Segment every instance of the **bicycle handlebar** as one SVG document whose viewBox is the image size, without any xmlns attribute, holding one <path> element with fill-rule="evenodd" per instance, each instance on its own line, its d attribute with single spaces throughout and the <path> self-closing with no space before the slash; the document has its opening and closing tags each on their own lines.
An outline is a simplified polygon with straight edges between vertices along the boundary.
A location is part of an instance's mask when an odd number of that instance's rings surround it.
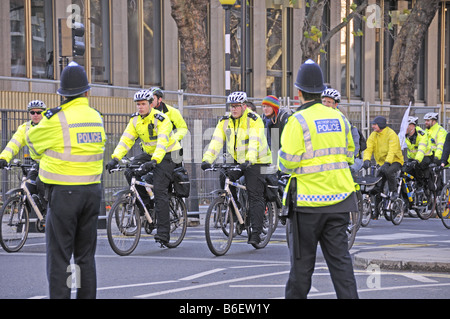
<svg viewBox="0 0 450 319">
<path fill-rule="evenodd" d="M 211 168 L 206 169 L 205 171 L 217 171 L 218 169 L 231 170 L 237 171 L 241 171 L 239 163 L 238 165 L 234 164 L 222 163 L 220 164 L 213 164 L 212 163 Z"/>
</svg>

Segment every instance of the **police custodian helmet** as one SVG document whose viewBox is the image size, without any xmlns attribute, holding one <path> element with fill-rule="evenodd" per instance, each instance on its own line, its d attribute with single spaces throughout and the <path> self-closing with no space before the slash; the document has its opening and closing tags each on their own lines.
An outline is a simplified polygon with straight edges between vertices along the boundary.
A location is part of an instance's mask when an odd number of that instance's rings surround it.
<svg viewBox="0 0 450 319">
<path fill-rule="evenodd" d="M 75 62 L 71 62 L 61 73 L 60 87 L 57 91 L 58 94 L 65 97 L 72 97 L 80 95 L 90 90 L 90 88 L 85 70 L 84 68 Z"/>
<path fill-rule="evenodd" d="M 319 65 L 309 58 L 300 68 L 297 75 L 297 79 L 295 83 L 295 87 L 303 92 L 309 93 L 316 94 L 322 93 L 326 88 L 324 84 L 322 71 Z"/>
</svg>

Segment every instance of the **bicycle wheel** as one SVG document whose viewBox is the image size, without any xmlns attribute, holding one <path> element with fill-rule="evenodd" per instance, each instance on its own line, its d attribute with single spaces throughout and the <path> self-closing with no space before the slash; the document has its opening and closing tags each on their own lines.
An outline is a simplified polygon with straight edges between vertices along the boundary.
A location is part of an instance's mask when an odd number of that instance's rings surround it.
<svg viewBox="0 0 450 319">
<path fill-rule="evenodd" d="M 172 194 L 169 203 L 170 225 L 170 238 L 169 242 L 166 246 L 169 248 L 175 248 L 181 243 L 185 236 L 187 228 L 187 209 L 183 199 Z"/>
<path fill-rule="evenodd" d="M 357 212 L 349 212 L 350 216 L 349 223 L 347 228 L 348 242 L 348 249 L 350 250 L 352 247 L 354 243 L 356 237 L 358 220 L 359 220 L 359 213 Z"/>
<path fill-rule="evenodd" d="M 234 227 L 233 219 L 233 215 L 230 208 L 229 201 L 226 197 L 220 196 L 215 199 L 209 206 L 206 214 L 205 227 L 205 235 L 208 247 L 213 254 L 217 256 L 222 256 L 228 251 L 232 243 Z"/>
<path fill-rule="evenodd" d="M 425 220 L 429 219 L 434 213 L 436 208 L 436 197 L 435 193 L 430 193 L 429 197 L 428 195 L 427 198 L 427 204 L 421 208 L 419 209 L 417 209 L 417 213 L 420 219 Z"/>
<path fill-rule="evenodd" d="M 137 246 L 141 235 L 141 226 L 140 211 L 137 206 L 132 204 L 132 198 L 129 196 L 123 196 L 114 203 L 109 213 L 107 225 L 107 236 L 111 247 L 115 253 L 121 256 L 125 256 L 131 254 Z"/>
<path fill-rule="evenodd" d="M 1 224 L 0 231 L 0 243 L 4 250 L 10 253 L 19 251 L 24 245 L 27 239 L 29 228 L 29 213 L 27 207 L 24 203 L 21 196 L 15 196 L 8 199 L 4 204 L 0 213 L 0 220 Z"/>
<path fill-rule="evenodd" d="M 277 215 L 277 207 L 275 202 L 266 202 L 263 223 L 263 229 L 261 235 L 260 233 L 261 242 L 258 244 L 252 244 L 253 247 L 257 249 L 261 249 L 265 247 L 269 242 L 271 238 L 271 236 L 274 230 L 273 224 L 274 220 L 274 216 Z"/>
<path fill-rule="evenodd" d="M 439 202 L 439 206 L 436 207 L 436 210 L 442 222 L 447 229 L 450 229 L 450 189 L 449 184 L 447 184 L 442 191 L 440 197 Z"/>
<path fill-rule="evenodd" d="M 371 201 L 369 196 L 365 194 L 363 197 L 362 207 L 361 220 L 361 225 L 362 227 L 366 227 L 369 223 L 372 217 L 372 208 Z"/>
<path fill-rule="evenodd" d="M 406 207 L 405 203 L 404 203 L 403 199 L 399 198 L 397 198 L 391 205 L 391 220 L 394 225 L 399 225 L 403 219 Z"/>
</svg>

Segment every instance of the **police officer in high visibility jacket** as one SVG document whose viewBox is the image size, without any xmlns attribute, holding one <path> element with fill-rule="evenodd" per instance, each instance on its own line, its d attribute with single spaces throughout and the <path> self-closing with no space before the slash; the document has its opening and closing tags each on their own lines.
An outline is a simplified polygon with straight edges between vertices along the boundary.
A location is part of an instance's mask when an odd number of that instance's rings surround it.
<svg viewBox="0 0 450 319">
<path fill-rule="evenodd" d="M 325 88 L 321 69 L 314 61 L 308 60 L 299 69 L 295 85 L 298 90 L 300 100 L 303 104 L 290 118 L 284 129 L 278 160 L 279 169 L 283 172 L 291 175 L 283 197 L 284 205 L 289 206 L 288 225 L 289 247 L 291 259 L 291 269 L 285 292 L 288 299 L 299 298 L 306 298 L 311 286 L 311 280 L 315 262 L 317 246 L 319 241 L 328 266 L 338 298 L 358 298 L 356 283 L 353 271 L 352 262 L 348 249 L 347 227 L 349 222 L 349 212 L 357 210 L 355 187 L 349 167 L 354 161 L 354 144 L 349 123 L 342 114 L 321 104 L 321 94 Z"/>
<path fill-rule="evenodd" d="M 141 90 L 135 94 L 134 99 L 138 108 L 138 112 L 132 115 L 130 120 L 121 138 L 119 143 L 111 156 L 112 160 L 106 165 L 106 169 L 110 170 L 115 167 L 118 163 L 131 149 L 138 138 L 142 141 L 141 146 L 143 153 L 135 157 L 131 163 L 133 165 L 142 164 L 142 172 L 153 171 L 153 180 L 155 199 L 154 204 L 157 221 L 157 233 L 154 237 L 156 242 L 166 247 L 170 237 L 169 200 L 168 192 L 169 186 L 173 181 L 172 175 L 176 165 L 180 163 L 179 151 L 181 147 L 179 143 L 172 134 L 173 126 L 168 116 L 152 107 L 153 93 L 149 90 Z M 137 186 L 137 189 L 146 206 L 150 209 L 153 205 L 148 194 L 143 186 Z M 127 171 L 125 175 L 129 183 L 131 182 L 131 172 Z"/>
<path fill-rule="evenodd" d="M 439 113 L 432 112 L 425 114 L 424 118 L 426 129 L 430 141 L 435 163 L 440 164 L 441 156 L 442 158 L 443 149 L 445 141 L 447 135 L 447 131 L 441 126 L 438 123 Z"/>
<path fill-rule="evenodd" d="M 68 283 L 74 275 L 78 280 L 76 297 L 82 299 L 96 297 L 96 268 L 94 256 L 96 251 L 97 225 L 102 196 L 101 179 L 103 168 L 103 156 L 106 137 L 101 114 L 89 106 L 87 95 L 90 88 L 84 68 L 72 61 L 62 72 L 60 88 L 57 93 L 66 98 L 61 106 L 46 111 L 40 124 L 30 129 L 28 145 L 33 147 L 37 154 L 42 154 L 39 172 L 39 177 L 47 186 L 49 200 L 46 224 L 47 270 L 50 298 L 71 298 L 71 287 Z M 71 262 L 72 254 L 74 259 L 76 274 L 72 273 Z"/>
<path fill-rule="evenodd" d="M 259 244 L 261 240 L 260 237 L 263 227 L 263 221 L 265 206 L 264 192 L 265 184 L 265 174 L 267 174 L 267 166 L 272 163 L 272 159 L 271 152 L 268 146 L 266 137 L 264 133 L 265 128 L 260 116 L 253 112 L 244 105 L 247 100 L 247 96 L 245 92 L 234 92 L 228 96 L 227 101 L 231 108 L 231 116 L 225 116 L 219 121 L 207 150 L 204 154 L 203 158 L 202 169 L 205 170 L 209 168 L 222 151 L 224 143 L 226 142 L 227 151 L 233 158 L 235 163 L 240 164 L 240 167 L 244 174 L 249 198 L 251 233 L 249 237 L 248 243 L 253 244 Z M 238 173 L 233 179 L 237 179 L 240 177 Z"/>
<path fill-rule="evenodd" d="M 418 125 L 418 118 L 410 116 L 408 119 L 408 124 L 405 141 L 407 146 L 407 160 L 409 164 L 404 170 L 413 175 L 420 182 L 429 176 L 428 166 L 433 162 L 433 154 L 431 148 L 431 143 L 429 140 L 428 133 L 419 126 Z"/>
</svg>

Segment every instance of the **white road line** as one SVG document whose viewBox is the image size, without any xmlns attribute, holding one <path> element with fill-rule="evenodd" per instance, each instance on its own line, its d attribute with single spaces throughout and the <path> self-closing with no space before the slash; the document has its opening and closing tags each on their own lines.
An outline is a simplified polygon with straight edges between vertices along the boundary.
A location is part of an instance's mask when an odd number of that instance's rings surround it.
<svg viewBox="0 0 450 319">
<path fill-rule="evenodd" d="M 204 284 L 173 289 L 141 295 L 134 297 L 137 298 L 149 298 L 169 294 L 185 291 L 204 288 L 214 286 L 226 284 L 240 281 L 249 280 L 266 277 L 273 276 L 284 275 L 290 272 L 289 271 L 285 271 L 281 272 L 274 273 L 259 275 L 236 278 L 228 280 L 221 281 Z"/>
<path fill-rule="evenodd" d="M 118 289 L 129 288 L 146 286 L 159 285 L 179 282 L 177 281 L 172 281 L 174 280 L 170 281 L 153 282 L 145 283 L 133 284 L 123 285 L 113 286 L 109 287 L 97 288 L 97 291 L 109 290 Z"/>
<path fill-rule="evenodd" d="M 209 275 L 215 273 L 225 270 L 227 269 L 225 268 L 217 268 L 219 269 L 215 269 L 208 271 L 203 272 L 196 274 L 180 279 L 178 280 L 183 281 L 188 281 L 192 280 Z"/>
<path fill-rule="evenodd" d="M 439 282 L 430 278 L 425 277 L 425 276 L 413 273 L 405 273 L 400 275 L 414 280 L 419 282 L 428 283 L 432 283 Z"/>
</svg>

